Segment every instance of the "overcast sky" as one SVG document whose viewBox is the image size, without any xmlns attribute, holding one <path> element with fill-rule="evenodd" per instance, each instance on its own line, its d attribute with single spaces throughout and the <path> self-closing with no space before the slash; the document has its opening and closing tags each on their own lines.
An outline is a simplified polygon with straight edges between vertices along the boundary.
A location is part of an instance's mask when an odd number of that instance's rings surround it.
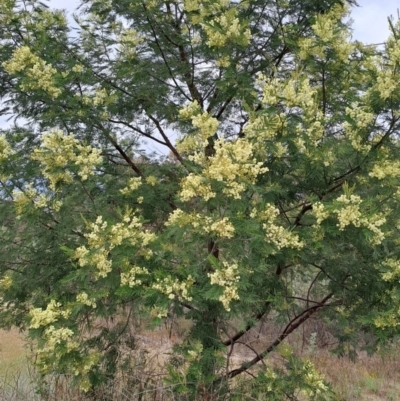
<svg viewBox="0 0 400 401">
<path fill-rule="evenodd" d="M 389 33 L 387 17 L 391 15 L 397 20 L 398 9 L 400 8 L 400 0 L 358 0 L 359 7 L 354 7 L 352 11 L 351 17 L 353 20 L 353 38 L 366 43 L 380 43 L 386 40 L 389 35 Z"/>
</svg>

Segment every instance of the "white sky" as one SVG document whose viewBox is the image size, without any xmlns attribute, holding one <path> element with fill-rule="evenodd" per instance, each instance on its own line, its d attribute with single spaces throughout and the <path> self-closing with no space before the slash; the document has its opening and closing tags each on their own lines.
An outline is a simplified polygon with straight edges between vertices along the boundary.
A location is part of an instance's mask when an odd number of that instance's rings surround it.
<svg viewBox="0 0 400 401">
<path fill-rule="evenodd" d="M 387 17 L 391 15 L 397 20 L 398 9 L 400 9 L 400 0 L 358 0 L 359 7 L 354 7 L 351 14 L 351 18 L 353 19 L 353 38 L 366 43 L 381 43 L 385 41 L 389 35 L 389 28 Z"/>
</svg>

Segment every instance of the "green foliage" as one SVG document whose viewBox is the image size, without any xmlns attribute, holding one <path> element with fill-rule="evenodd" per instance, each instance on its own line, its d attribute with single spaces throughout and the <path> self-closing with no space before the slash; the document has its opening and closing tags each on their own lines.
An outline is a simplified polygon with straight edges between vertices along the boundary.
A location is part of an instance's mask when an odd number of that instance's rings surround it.
<svg viewBox="0 0 400 401">
<path fill-rule="evenodd" d="M 400 76 L 399 25 L 391 22 L 392 33 L 383 50 L 351 41 L 345 18 L 348 8 L 340 1 L 229 1 L 183 0 L 109 1 L 83 0 L 74 30 L 69 25 L 63 12 L 51 10 L 38 1 L 0 1 L 0 86 L 5 112 L 15 117 L 13 126 L 0 132 L 0 275 L 1 306 L 0 317 L 3 327 L 17 325 L 38 341 L 38 366 L 44 376 L 54 373 L 70 374 L 88 395 L 129 368 L 122 354 L 139 317 L 152 326 L 181 315 L 193 324 L 171 357 L 166 381 L 182 399 L 227 399 L 242 396 L 239 384 L 246 373 L 255 380 L 245 386 L 253 398 L 268 394 L 269 400 L 294 399 L 299 392 L 310 399 L 329 399 L 332 392 L 312 364 L 285 353 L 285 367 L 258 366 L 313 314 L 325 315 L 335 328 L 339 354 L 354 355 L 360 344 L 372 351 L 380 344 L 398 335 L 400 308 L 399 201 L 400 151 L 399 134 Z M 272 342 L 233 363 L 236 347 L 268 316 L 280 331 Z M 152 152 L 155 145 L 164 153 Z"/>
</svg>

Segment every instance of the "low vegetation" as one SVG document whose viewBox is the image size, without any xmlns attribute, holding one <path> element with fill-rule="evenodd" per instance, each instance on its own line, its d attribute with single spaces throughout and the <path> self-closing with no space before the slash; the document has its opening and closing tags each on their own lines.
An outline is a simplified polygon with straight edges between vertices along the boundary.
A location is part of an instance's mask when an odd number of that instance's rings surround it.
<svg viewBox="0 0 400 401">
<path fill-rule="evenodd" d="M 319 324 L 306 328 L 306 333 L 289 338 L 288 342 L 294 353 L 303 359 L 310 360 L 325 377 L 336 395 L 335 401 L 395 401 L 400 399 L 400 361 L 398 357 L 399 345 L 394 343 L 372 355 L 368 355 L 365 351 L 359 352 L 354 360 L 347 357 L 339 357 L 331 352 L 333 344 L 327 343 L 327 339 L 332 340 L 331 335 Z M 181 318 L 169 325 L 165 324 L 150 332 L 144 331 L 137 335 L 135 352 L 129 354 L 135 362 L 131 370 L 124 370 L 124 376 L 118 378 L 106 388 L 102 388 L 95 394 L 96 400 L 110 399 L 114 401 L 148 400 L 159 401 L 171 401 L 176 399 L 164 381 L 162 376 L 167 362 L 173 354 L 173 344 L 180 343 L 190 324 Z M 28 344 L 21 333 L 2 331 L 0 335 L 0 356 L 1 360 L 0 383 L 0 398 L 5 401 L 84 401 L 93 399 L 93 394 L 90 396 L 71 386 L 71 381 L 66 377 L 54 375 L 39 385 L 40 381 L 34 365 L 35 352 L 32 348 L 32 344 Z M 257 341 L 259 347 L 266 341 L 271 331 L 265 329 L 257 332 L 257 338 L 247 342 L 250 347 Z M 275 352 L 267 363 L 272 366 L 281 365 L 282 356 Z M 236 363 L 244 360 L 250 349 L 245 347 L 238 352 Z M 238 386 L 242 385 L 242 399 L 246 399 L 248 382 L 244 384 L 239 382 Z M 237 390 L 238 400 L 241 393 Z"/>
</svg>

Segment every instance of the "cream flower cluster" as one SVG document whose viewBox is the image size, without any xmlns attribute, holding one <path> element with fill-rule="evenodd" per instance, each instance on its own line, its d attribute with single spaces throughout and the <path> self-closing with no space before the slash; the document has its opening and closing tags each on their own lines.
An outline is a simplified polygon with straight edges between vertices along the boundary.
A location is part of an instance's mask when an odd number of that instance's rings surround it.
<svg viewBox="0 0 400 401">
<path fill-rule="evenodd" d="M 56 28 L 56 29 L 65 28 L 68 26 L 68 21 L 65 14 L 62 10 L 51 10 L 47 9 L 43 9 L 33 11 L 32 15 L 34 16 L 35 29 L 39 30 L 43 32 L 47 32 L 49 34 L 48 30 Z"/>
<path fill-rule="evenodd" d="M 327 211 L 326 210 L 324 206 L 321 202 L 316 202 L 312 205 L 312 209 L 313 213 L 317 219 L 317 224 L 319 224 L 329 216 L 329 212 Z"/>
<path fill-rule="evenodd" d="M 305 132 L 308 137 L 315 141 L 321 138 L 324 131 L 324 117 L 321 111 L 318 110 L 318 90 L 310 85 L 309 79 L 302 76 L 297 72 L 293 72 L 291 77 L 287 80 L 283 80 L 276 78 L 271 79 L 260 73 L 257 75 L 257 83 L 262 88 L 263 98 L 263 103 L 267 105 L 275 105 L 281 102 L 290 108 L 301 108 L 305 125 L 299 123 L 298 130 L 299 134 Z M 287 126 L 285 113 L 274 116 L 261 116 L 257 117 L 249 123 L 245 130 L 246 133 L 251 134 L 252 130 L 263 131 L 266 127 L 269 135 L 265 136 L 267 140 L 275 137 L 277 128 Z"/>
<path fill-rule="evenodd" d="M 149 9 L 155 8 L 159 7 L 160 3 L 160 1 L 158 0 L 145 0 L 146 7 Z M 112 0 L 108 0 L 106 1 L 112 2 Z"/>
<path fill-rule="evenodd" d="M 314 397 L 317 395 L 327 391 L 328 388 L 324 381 L 324 376 L 317 371 L 314 365 L 311 361 L 307 360 L 304 362 L 302 375 L 305 382 L 309 387 L 303 391 L 310 397 Z"/>
<path fill-rule="evenodd" d="M 348 62 L 350 54 L 354 51 L 354 44 L 349 41 L 350 33 L 347 29 L 338 26 L 338 22 L 344 17 L 347 12 L 346 8 L 342 6 L 336 5 L 328 13 L 316 15 L 316 20 L 312 27 L 315 36 L 303 38 L 299 41 L 300 48 L 299 57 L 305 59 L 310 56 L 316 57 L 322 60 L 326 60 L 326 54 L 328 49 L 331 48 L 335 51 L 337 59 L 342 62 Z"/>
<path fill-rule="evenodd" d="M 136 50 L 138 46 L 143 42 L 143 38 L 140 36 L 136 30 L 132 28 L 128 28 L 123 30 L 119 35 L 117 40 L 119 44 L 119 49 L 121 54 L 124 59 L 130 59 L 136 57 Z"/>
<path fill-rule="evenodd" d="M 276 105 L 279 101 L 279 93 L 282 89 L 282 83 L 279 79 L 275 78 L 269 79 L 260 72 L 257 77 L 257 81 L 258 85 L 262 87 L 263 95 L 262 102 L 266 105 Z"/>
<path fill-rule="evenodd" d="M 47 196 L 43 193 L 38 193 L 37 189 L 31 184 L 27 184 L 23 190 L 13 190 L 13 200 L 17 215 L 21 215 L 24 211 L 25 207 L 29 205 L 29 204 L 33 204 L 36 209 L 42 209 L 48 207 L 57 212 L 59 211 L 62 205 L 61 201 L 51 198 L 51 196 Z"/>
<path fill-rule="evenodd" d="M 79 74 L 80 73 L 82 73 L 85 69 L 84 65 L 80 64 L 76 64 L 72 67 L 72 71 Z"/>
<path fill-rule="evenodd" d="M 108 94 L 106 90 L 107 89 L 102 88 L 95 91 L 92 99 L 91 100 L 92 104 L 96 106 L 101 105 L 103 105 L 106 101 L 109 95 Z"/>
<path fill-rule="evenodd" d="M 72 340 L 74 333 L 71 329 L 63 327 L 59 328 L 55 328 L 52 324 L 45 331 L 44 335 L 46 339 L 46 347 L 40 352 L 49 353 L 55 353 L 57 345 L 61 344 L 66 345 L 67 352 L 71 352 L 73 350 L 77 349 L 79 346 L 78 342 Z"/>
<path fill-rule="evenodd" d="M 142 183 L 141 181 L 141 177 L 133 177 L 131 178 L 130 178 L 126 187 L 120 190 L 120 192 L 124 195 L 128 195 L 140 187 Z"/>
<path fill-rule="evenodd" d="M 70 310 L 61 310 L 61 303 L 54 301 L 56 300 L 51 300 L 44 311 L 42 308 L 35 308 L 31 309 L 29 314 L 31 318 L 30 324 L 30 328 L 35 329 L 48 325 L 55 322 L 60 318 L 68 318 L 70 314 Z"/>
<path fill-rule="evenodd" d="M 262 167 L 263 163 L 257 161 L 254 155 L 254 146 L 247 140 L 243 138 L 237 140 L 233 142 L 227 142 L 222 138 L 215 143 L 215 155 L 209 159 L 209 163 L 203 174 L 207 177 L 221 182 L 225 182 L 226 186 L 222 191 L 227 195 L 238 199 L 245 188 L 244 183 L 250 183 L 254 184 L 257 176 L 268 171 L 268 168 Z"/>
<path fill-rule="evenodd" d="M 400 41 L 399 37 L 400 29 L 400 24 L 398 20 L 394 25 L 395 32 L 390 35 L 386 43 L 386 49 L 389 56 L 390 64 L 394 66 L 396 66 L 396 64 L 400 64 Z"/>
<path fill-rule="evenodd" d="M 184 0 L 184 8 L 186 12 L 191 13 L 190 16 L 191 21 L 193 25 L 201 24 L 208 38 L 207 42 L 207 46 L 220 48 L 226 45 L 228 41 L 246 46 L 250 43 L 251 37 L 251 33 L 244 21 L 240 21 L 238 17 L 238 6 L 234 5 L 228 0 L 215 0 L 211 1 L 197 0 Z M 207 23 L 203 22 L 207 19 Z"/>
<path fill-rule="evenodd" d="M 366 128 L 374 121 L 375 117 L 375 115 L 368 109 L 359 105 L 358 103 L 353 103 L 351 106 L 346 108 L 346 114 L 351 117 L 354 121 L 358 129 L 359 128 Z"/>
<path fill-rule="evenodd" d="M 266 232 L 265 237 L 266 241 L 273 244 L 278 250 L 282 248 L 291 248 L 300 249 L 305 245 L 301 240 L 300 242 L 298 235 L 286 229 L 282 226 L 275 224 L 275 221 L 279 214 L 279 211 L 274 205 L 267 203 L 264 209 L 260 211 L 254 208 L 250 214 L 250 217 L 254 218 L 257 217 L 261 221 L 267 221 L 261 225 Z"/>
<path fill-rule="evenodd" d="M 194 151 L 203 150 L 208 143 L 208 138 L 212 137 L 216 133 L 219 124 L 217 119 L 213 118 L 205 111 L 203 111 L 197 101 L 195 100 L 180 110 L 179 114 L 182 119 L 191 120 L 193 126 L 198 129 L 194 135 L 186 135 L 177 145 L 177 149 L 182 152 L 186 153 L 190 153 Z"/>
<path fill-rule="evenodd" d="M 37 365 L 42 374 L 48 374 L 52 373 L 59 368 L 59 363 L 64 356 L 72 351 L 79 349 L 79 342 L 73 339 L 74 334 L 73 331 L 67 328 L 62 328 L 56 329 L 52 327 L 45 332 L 45 338 L 48 343 L 46 347 L 37 351 L 38 357 Z M 83 356 L 78 360 L 69 361 L 69 372 L 75 376 L 79 376 L 79 388 L 86 393 L 88 391 L 93 387 L 89 378 L 89 373 L 93 366 L 98 364 L 100 357 L 99 353 L 93 352 Z M 57 347 L 57 345 L 62 345 L 61 347 Z"/>
<path fill-rule="evenodd" d="M 387 270 L 386 272 L 382 274 L 382 276 L 383 280 L 387 281 L 391 281 L 395 279 L 400 279 L 400 261 L 396 259 L 392 258 L 386 258 L 382 263 L 382 264 Z"/>
<path fill-rule="evenodd" d="M 147 184 L 149 184 L 151 186 L 156 186 L 158 184 L 158 180 L 157 177 L 150 175 L 148 176 L 147 176 L 145 180 Z"/>
<path fill-rule="evenodd" d="M 93 352 L 84 357 L 82 361 L 78 361 L 73 368 L 72 373 L 76 376 L 80 375 L 79 387 L 82 391 L 87 392 L 92 388 L 92 385 L 88 375 L 93 366 L 98 365 L 100 357 L 99 353 Z"/>
<path fill-rule="evenodd" d="M 208 273 L 212 285 L 218 285 L 223 287 L 223 294 L 219 297 L 219 301 L 224 305 L 225 310 L 230 311 L 230 305 L 233 300 L 239 300 L 237 285 L 240 279 L 240 276 L 238 272 L 238 266 L 236 263 L 230 264 L 224 260 L 222 263 L 223 267 L 217 270 L 213 273 Z"/>
<path fill-rule="evenodd" d="M 287 113 L 268 115 L 250 115 L 250 121 L 245 127 L 246 139 L 253 139 L 258 153 L 267 157 L 275 156 L 277 158 L 285 157 L 288 153 L 289 143 L 293 143 L 300 153 L 304 154 L 315 162 L 329 166 L 334 162 L 335 156 L 333 152 L 328 152 L 323 155 L 316 148 L 325 137 L 326 126 L 329 119 L 319 108 L 319 88 L 311 84 L 308 78 L 301 75 L 298 71 L 294 71 L 288 79 L 268 78 L 262 74 L 258 74 L 256 83 L 262 91 L 264 104 L 270 106 L 281 105 L 286 108 L 293 109 L 289 114 L 293 111 L 301 120 L 294 126 L 294 130 L 288 130 L 289 119 Z M 262 139 L 270 141 L 270 145 L 266 147 Z"/>
<path fill-rule="evenodd" d="M 183 2 L 185 11 L 189 12 L 198 11 L 200 10 L 201 6 L 201 1 L 199 0 L 184 0 Z"/>
<path fill-rule="evenodd" d="M 81 100 L 83 104 L 91 106 L 106 106 L 116 102 L 117 98 L 116 94 L 112 92 L 108 92 L 105 88 L 98 88 L 91 92 L 83 94 L 76 94 L 75 96 L 77 100 Z M 102 115 L 106 116 L 102 119 L 108 119 L 108 114 L 105 107 Z M 80 65 L 78 65 L 73 67 L 73 69 L 80 71 L 81 69 Z"/>
<path fill-rule="evenodd" d="M 149 273 L 147 269 L 134 265 L 135 266 L 131 267 L 129 271 L 125 273 L 121 273 L 121 285 L 127 285 L 132 288 L 136 286 L 140 286 L 142 284 L 142 280 L 137 277 L 138 276 L 149 275 Z"/>
<path fill-rule="evenodd" d="M 159 291 L 164 294 L 168 296 L 171 300 L 176 298 L 181 301 L 191 301 L 192 299 L 189 292 L 194 282 L 194 279 L 190 274 L 185 281 L 180 281 L 169 276 L 162 280 L 158 279 L 157 282 L 152 285 L 152 288 Z"/>
<path fill-rule="evenodd" d="M 346 121 L 343 124 L 343 128 L 351 142 L 352 147 L 356 150 L 362 152 L 367 152 L 371 149 L 371 145 L 367 142 L 368 143 L 362 143 L 366 141 L 361 135 L 364 130 L 374 121 L 374 115 L 368 110 L 366 110 L 354 103 L 351 108 L 346 108 L 346 114 L 354 120 L 354 123 L 352 124 Z"/>
<path fill-rule="evenodd" d="M 376 90 L 379 94 L 381 99 L 385 100 L 389 98 L 393 95 L 397 96 L 399 89 L 399 78 L 398 69 L 400 61 L 400 40 L 398 38 L 400 26 L 398 22 L 395 27 L 395 33 L 388 38 L 386 45 L 386 54 L 379 56 L 374 55 L 366 58 L 364 63 L 365 67 L 373 73 L 376 77 L 374 86 L 367 91 L 366 96 L 371 97 Z"/>
<path fill-rule="evenodd" d="M 60 130 L 54 129 L 51 131 L 43 133 L 41 140 L 41 147 L 34 150 L 32 158 L 39 161 L 44 166 L 43 175 L 49 180 L 51 189 L 55 190 L 57 183 L 62 182 L 71 183 L 73 180 L 72 172 L 66 168 L 72 163 L 79 167 L 78 174 L 84 182 L 89 176 L 94 174 L 94 167 L 102 162 L 101 151 L 90 146 L 81 145 L 77 139 L 71 134 L 66 135 Z"/>
<path fill-rule="evenodd" d="M 371 149 L 371 145 L 367 142 L 366 144 L 363 138 L 359 133 L 359 129 L 353 127 L 353 125 L 346 121 L 343 124 L 343 128 L 346 133 L 346 135 L 349 139 L 352 147 L 356 150 L 360 152 L 364 152 L 366 153 L 370 151 Z"/>
<path fill-rule="evenodd" d="M 221 68 L 225 68 L 229 67 L 231 63 L 231 58 L 230 60 L 229 56 L 223 56 L 216 60 L 216 65 Z"/>
<path fill-rule="evenodd" d="M 44 333 L 43 337 L 45 341 L 45 346 L 37 351 L 38 360 L 37 361 L 37 365 L 42 373 L 46 374 L 54 372 L 61 358 L 67 354 L 79 348 L 79 343 L 74 338 L 75 334 L 71 329 L 64 327 L 56 328 L 53 324 L 52 326 L 47 327 Z"/>
<path fill-rule="evenodd" d="M 380 95 L 383 100 L 387 99 L 391 96 L 394 91 L 397 91 L 399 86 L 398 81 L 398 76 L 394 74 L 394 73 L 391 69 L 383 68 L 378 71 L 378 75 L 376 81 L 376 88 L 380 94 Z"/>
<path fill-rule="evenodd" d="M 231 238 L 234 236 L 235 230 L 232 224 L 227 217 L 223 217 L 223 218 L 217 220 L 211 223 L 208 227 L 204 227 L 204 231 L 213 233 L 222 238 Z"/>
<path fill-rule="evenodd" d="M 33 184 L 29 184 L 25 186 L 24 191 L 18 190 L 13 190 L 13 197 L 14 205 L 16 209 L 17 215 L 21 215 L 23 212 L 25 207 L 31 203 L 37 195 L 37 191 L 33 186 Z"/>
<path fill-rule="evenodd" d="M 385 235 L 383 231 L 378 227 L 380 227 L 386 223 L 386 218 L 380 214 L 378 214 L 374 216 L 367 219 L 368 218 L 362 218 L 360 221 L 363 226 L 367 228 L 374 234 L 371 240 L 370 241 L 372 245 L 380 245 L 385 238 Z"/>
<path fill-rule="evenodd" d="M 84 235 L 88 243 L 88 248 L 84 245 L 77 248 L 74 253 L 74 259 L 77 260 L 80 267 L 91 265 L 95 266 L 97 270 L 95 278 L 106 277 L 112 269 L 112 260 L 109 259 L 111 250 L 120 245 L 126 240 L 131 245 L 138 248 L 136 255 L 147 258 L 151 257 L 152 252 L 147 246 L 156 239 L 156 235 L 144 229 L 140 219 L 133 215 L 129 210 L 124 216 L 122 222 L 113 225 L 109 227 L 107 222 L 103 220 L 102 216 L 98 216 L 95 222 L 87 224 L 89 232 Z"/>
<path fill-rule="evenodd" d="M 304 242 L 300 241 L 298 235 L 293 233 L 289 231 L 283 227 L 272 223 L 263 224 L 263 228 L 266 232 L 266 241 L 271 243 L 275 245 L 278 249 L 285 248 L 291 248 L 300 249 L 304 247 Z"/>
<path fill-rule="evenodd" d="M 203 344 L 199 341 L 194 341 L 196 342 L 191 342 L 191 349 L 187 351 L 188 361 L 190 362 L 199 361 L 201 356 L 203 352 Z"/>
<path fill-rule="evenodd" d="M 229 42 L 237 43 L 245 46 L 249 44 L 252 36 L 250 30 L 241 22 L 237 16 L 237 8 L 230 8 L 221 15 L 216 17 L 207 24 L 202 24 L 204 30 L 208 38 L 207 42 L 206 42 L 209 47 L 216 47 L 220 48 L 225 46 Z"/>
<path fill-rule="evenodd" d="M 6 290 L 10 288 L 11 288 L 12 284 L 13 284 L 13 280 L 12 279 L 9 275 L 5 275 L 1 280 L 0 278 L 0 290 Z"/>
<path fill-rule="evenodd" d="M 230 6 L 231 0 L 217 0 L 209 2 L 202 0 L 184 0 L 183 2 L 185 11 L 190 12 L 196 11 L 200 11 L 202 17 L 218 13 L 221 9 L 225 9 Z"/>
<path fill-rule="evenodd" d="M 305 110 L 312 109 L 314 112 L 315 106 L 316 89 L 311 87 L 308 78 L 301 77 L 296 73 L 294 73 L 293 77 L 286 81 L 282 81 L 276 78 L 267 80 L 261 73 L 258 77 L 259 80 L 265 80 L 263 87 L 263 104 L 276 104 L 279 100 L 283 100 L 288 107 L 294 107 L 299 106 Z M 313 117 L 316 115 L 313 112 Z"/>
<path fill-rule="evenodd" d="M 55 86 L 54 76 L 57 72 L 57 70 L 36 55 L 32 53 L 28 46 L 22 46 L 15 50 L 10 60 L 1 64 L 9 74 L 17 74 L 23 71 L 30 80 L 25 82 L 20 86 L 24 90 L 35 90 L 40 89 L 45 91 L 54 98 L 56 98 L 62 93 L 61 89 Z"/>
<path fill-rule="evenodd" d="M 322 40 L 328 42 L 332 41 L 334 38 L 335 33 L 334 33 L 336 26 L 336 21 L 332 19 L 332 15 L 321 15 L 321 14 L 316 16 L 316 20 L 312 27 L 315 34 L 318 37 Z"/>
<path fill-rule="evenodd" d="M 160 319 L 164 318 L 168 316 L 168 309 L 162 308 L 163 307 L 154 306 L 150 311 L 150 316 L 154 318 L 158 318 Z"/>
<path fill-rule="evenodd" d="M 3 134 L 1 135 L 0 136 L 0 163 L 6 161 L 14 152 L 6 139 L 5 135 Z"/>
<path fill-rule="evenodd" d="M 0 3 L 0 24 L 4 26 L 7 26 L 9 22 L 13 19 L 15 19 L 15 13 L 13 8 L 15 4 L 15 1 L 1 0 Z"/>
<path fill-rule="evenodd" d="M 390 161 L 382 160 L 384 161 L 379 161 L 373 166 L 372 170 L 369 174 L 370 177 L 374 177 L 380 180 L 381 180 L 387 177 L 399 177 L 400 175 L 400 162 L 398 161 Z"/>
<path fill-rule="evenodd" d="M 88 294 L 86 292 L 82 292 L 76 295 L 76 301 L 83 304 L 84 305 L 89 306 L 93 308 L 97 308 L 96 301 L 94 298 L 89 298 Z"/>
<path fill-rule="evenodd" d="M 321 139 L 323 139 L 324 135 L 325 128 L 323 124 L 320 120 L 319 121 L 318 119 L 309 124 L 309 125 L 305 131 L 306 135 L 310 139 L 312 144 L 318 144 Z"/>
<path fill-rule="evenodd" d="M 250 217 L 252 218 L 256 218 L 256 217 L 261 221 L 266 221 L 271 222 L 275 220 L 275 219 L 279 214 L 280 213 L 278 208 L 277 208 L 272 204 L 268 203 L 262 208 L 264 209 L 258 210 L 255 206 L 250 213 Z"/>
<path fill-rule="evenodd" d="M 373 233 L 373 237 L 370 241 L 372 245 L 377 245 L 381 244 L 385 237 L 384 232 L 379 228 L 386 223 L 386 218 L 380 214 L 373 215 L 368 218 L 362 216 L 360 209 L 360 207 L 362 200 L 358 195 L 345 195 L 343 194 L 335 200 L 345 206 L 333 211 L 337 214 L 338 221 L 339 221 L 337 225 L 340 231 L 344 230 L 346 226 L 352 224 L 356 227 L 365 227 Z"/>
<path fill-rule="evenodd" d="M 274 139 L 276 137 L 279 127 L 282 126 L 282 120 L 278 114 L 274 114 L 272 115 L 266 115 L 256 116 L 250 115 L 250 120 L 244 128 L 244 132 L 247 138 L 261 142 L 263 139 L 266 140 Z"/>
<path fill-rule="evenodd" d="M 393 286 L 391 290 L 386 290 L 382 295 L 382 301 L 386 303 L 386 307 L 390 307 L 385 310 L 386 311 L 381 311 L 378 315 L 373 321 L 375 326 L 380 329 L 384 329 L 390 327 L 395 327 L 400 326 L 400 301 L 398 293 L 397 286 Z M 389 269 L 387 272 L 389 276 L 382 275 L 384 280 L 391 281 L 399 281 L 399 262 L 395 259 L 389 258 L 382 263 Z M 391 277 L 390 270 L 392 270 L 393 274 Z"/>
<path fill-rule="evenodd" d="M 334 210 L 337 215 L 339 223 L 337 225 L 340 231 L 343 231 L 345 227 L 351 224 L 357 227 L 359 227 L 361 223 L 360 221 L 361 213 L 359 209 L 361 202 L 361 198 L 357 195 L 352 195 L 348 196 L 343 194 L 335 200 L 347 206 L 342 207 L 338 210 Z"/>
<path fill-rule="evenodd" d="M 196 175 L 191 173 L 181 181 L 181 186 L 180 197 L 183 201 L 187 201 L 194 197 L 198 196 L 207 201 L 212 198 L 216 197 L 216 193 L 212 189 L 210 183 L 207 183 L 207 179 L 200 175 Z"/>
<path fill-rule="evenodd" d="M 211 180 L 215 180 L 224 183 L 225 185 L 222 191 L 226 196 L 240 199 L 242 194 L 246 189 L 249 183 L 254 184 L 259 175 L 268 171 L 268 168 L 262 167 L 263 163 L 257 161 L 254 155 L 254 147 L 247 139 L 239 139 L 233 142 L 228 142 L 223 139 L 216 140 L 214 147 L 216 153 L 205 161 L 201 175 L 190 174 L 182 180 L 180 196 L 185 201 L 197 196 L 207 200 L 216 196 L 216 192 L 212 190 L 211 184 Z"/>
<path fill-rule="evenodd" d="M 383 329 L 389 327 L 395 327 L 400 325 L 400 314 L 399 312 L 395 313 L 391 312 L 393 313 L 386 313 L 385 315 L 381 315 L 375 318 L 374 319 L 374 324 L 377 328 L 381 328 Z"/>
<path fill-rule="evenodd" d="M 175 225 L 179 227 L 184 227 L 190 225 L 196 230 L 203 234 L 212 234 L 218 237 L 223 238 L 232 238 L 235 233 L 234 227 L 227 217 L 220 218 L 216 220 L 208 216 L 201 215 L 200 213 L 186 213 L 180 209 L 176 209 L 170 214 L 167 222 L 166 223 L 167 226 L 171 225 Z"/>
</svg>

